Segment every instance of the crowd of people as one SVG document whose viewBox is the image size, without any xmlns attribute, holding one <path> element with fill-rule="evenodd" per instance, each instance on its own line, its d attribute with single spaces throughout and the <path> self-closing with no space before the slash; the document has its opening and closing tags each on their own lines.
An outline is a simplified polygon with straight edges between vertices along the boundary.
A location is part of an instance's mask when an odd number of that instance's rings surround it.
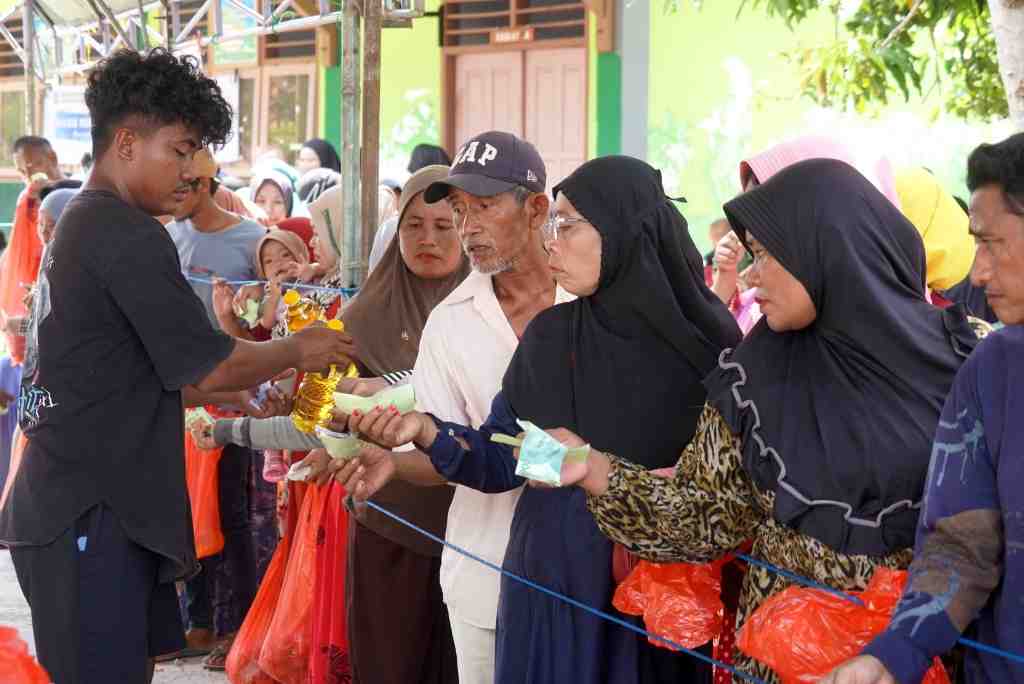
<svg viewBox="0 0 1024 684">
<path fill-rule="evenodd" d="M 355 294 L 343 277 L 340 159 L 327 140 L 306 140 L 291 166 L 272 148 L 254 162 L 251 182 L 240 186 L 222 172 L 213 153 L 230 131 L 232 109 L 193 61 L 158 50 L 115 53 L 90 73 L 86 95 L 93 131 L 92 167 L 84 181 L 66 179 L 45 138 L 18 139 L 13 153 L 26 183 L 0 270 L 0 318 L 9 353 L 0 365 L 0 415 L 0 531 L 31 609 L 38 658 L 56 684 L 150 681 L 155 662 L 195 657 L 239 683 L 502 684 L 780 681 L 778 671 L 736 647 L 736 636 L 758 611 L 801 580 L 839 592 L 862 592 L 880 569 L 909 571 L 889 626 L 822 680 L 831 684 L 917 684 L 939 656 L 952 679 L 970 684 L 1024 682 L 1024 512 L 1014 495 L 1024 476 L 1015 420 L 1024 374 L 1024 135 L 978 147 L 966 162 L 970 201 L 955 198 L 926 169 L 894 169 L 886 159 L 864 159 L 838 140 L 802 136 L 739 162 L 739 193 L 708 231 L 714 249 L 702 257 L 658 170 L 638 159 L 614 155 L 588 161 L 564 179 L 548 179 L 541 150 L 510 133 L 490 130 L 463 142 L 452 159 L 437 145 L 416 148 L 404 183 L 382 182 L 369 275 Z M 718 568 L 723 619 L 719 633 L 693 655 L 652 641 L 521 580 L 642 626 L 642 620 L 617 613 L 612 598 L 640 561 Z M 335 409 L 326 428 L 361 439 L 356 456 L 337 459 L 290 418 L 303 375 L 352 366 L 338 391 L 366 397 L 411 384 L 416 410 L 385 403 L 365 411 Z M 292 327 L 290 289 L 344 328 Z M 216 484 L 200 497 L 187 483 L 203 458 L 215 464 Z M 195 512 L 215 504 L 217 548 L 201 540 Z M 525 458 L 545 458 L 556 479 L 524 478 Z M 988 648 L 963 648 L 962 635 Z"/>
</svg>

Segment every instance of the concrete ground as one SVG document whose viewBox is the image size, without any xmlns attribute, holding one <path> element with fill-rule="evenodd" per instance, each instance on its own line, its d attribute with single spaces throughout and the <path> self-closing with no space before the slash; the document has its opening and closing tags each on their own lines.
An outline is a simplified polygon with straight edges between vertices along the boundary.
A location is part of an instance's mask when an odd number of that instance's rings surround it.
<svg viewBox="0 0 1024 684">
<path fill-rule="evenodd" d="M 0 626 L 8 626 L 16 628 L 34 653 L 30 613 L 19 587 L 9 553 L 5 551 L 0 551 Z M 186 661 L 180 661 L 158 665 L 153 684 L 227 684 L 227 677 L 222 673 L 215 673 L 204 670 L 201 664 L 201 659 Z"/>
</svg>

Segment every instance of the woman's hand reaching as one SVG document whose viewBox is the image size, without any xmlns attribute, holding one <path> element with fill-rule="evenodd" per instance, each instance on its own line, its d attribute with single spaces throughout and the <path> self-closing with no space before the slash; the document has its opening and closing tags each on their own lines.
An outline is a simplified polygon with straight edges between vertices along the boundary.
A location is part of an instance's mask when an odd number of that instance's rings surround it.
<svg viewBox="0 0 1024 684">
<path fill-rule="evenodd" d="M 394 448 L 411 442 L 420 447 L 429 447 L 436 437 L 437 430 L 432 420 L 424 414 L 413 412 L 402 415 L 392 406 L 385 408 L 376 408 L 367 413 L 355 412 L 349 417 L 349 431 L 358 435 L 365 440 L 386 448 Z"/>
</svg>

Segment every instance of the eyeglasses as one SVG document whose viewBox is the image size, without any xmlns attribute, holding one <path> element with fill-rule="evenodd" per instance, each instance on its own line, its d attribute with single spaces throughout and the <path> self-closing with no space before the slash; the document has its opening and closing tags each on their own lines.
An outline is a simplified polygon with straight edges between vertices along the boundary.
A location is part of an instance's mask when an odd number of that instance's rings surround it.
<svg viewBox="0 0 1024 684">
<path fill-rule="evenodd" d="M 552 213 L 542 227 L 542 237 L 545 244 L 552 242 L 557 241 L 563 232 L 570 226 L 583 223 L 589 223 L 586 219 L 578 217 L 570 217 Z"/>
</svg>

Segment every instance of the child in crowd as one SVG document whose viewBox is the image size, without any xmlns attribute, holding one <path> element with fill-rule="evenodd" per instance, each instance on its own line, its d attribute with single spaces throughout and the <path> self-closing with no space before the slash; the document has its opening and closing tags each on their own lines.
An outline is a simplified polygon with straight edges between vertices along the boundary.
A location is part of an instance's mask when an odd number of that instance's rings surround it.
<svg viewBox="0 0 1024 684">
<path fill-rule="evenodd" d="M 284 320 L 284 310 L 282 306 L 282 285 L 288 280 L 302 280 L 310 265 L 309 250 L 296 233 L 276 229 L 269 232 L 258 245 L 256 270 L 259 277 L 267 281 L 263 298 L 260 308 L 260 323 L 265 329 L 273 330 L 278 323 Z M 275 338 L 285 336 L 276 333 Z"/>
<path fill-rule="evenodd" d="M 257 324 L 265 330 L 273 330 L 281 317 L 283 310 L 281 306 L 284 284 L 289 281 L 302 280 L 312 274 L 310 267 L 309 251 L 301 237 L 295 233 L 280 229 L 273 229 L 262 238 L 257 247 L 255 261 L 255 271 L 260 280 L 266 280 L 265 284 L 242 287 L 235 294 L 226 283 L 219 283 L 215 288 L 215 312 L 222 329 L 236 337 L 244 339 L 254 339 L 254 335 L 242 326 L 251 302 L 258 302 L 258 318 L 254 321 L 248 321 L 252 329 Z"/>
<path fill-rule="evenodd" d="M 327 318 L 335 318 L 345 299 L 337 291 L 342 285 L 338 257 L 331 245 L 329 212 L 325 208 L 332 199 L 337 200 L 340 187 L 327 192 L 310 207 L 320 207 L 313 215 L 313 233 L 308 249 L 299 233 L 300 226 L 289 226 L 301 219 L 290 219 L 268 233 L 258 245 L 256 270 L 259 277 L 267 280 L 267 284 L 242 287 L 235 293 L 223 282 L 214 287 L 214 308 L 223 329 L 238 337 L 251 338 L 238 319 L 249 307 L 248 301 L 261 299 L 258 322 L 261 327 L 272 331 L 272 339 L 278 339 L 288 335 L 286 308 L 282 303 L 283 292 L 289 280 L 321 286 L 323 290 L 299 290 L 323 309 Z M 263 478 L 270 482 L 280 482 L 287 474 L 287 464 L 282 451 L 266 449 Z M 315 260 L 311 262 L 310 252 Z"/>
</svg>

